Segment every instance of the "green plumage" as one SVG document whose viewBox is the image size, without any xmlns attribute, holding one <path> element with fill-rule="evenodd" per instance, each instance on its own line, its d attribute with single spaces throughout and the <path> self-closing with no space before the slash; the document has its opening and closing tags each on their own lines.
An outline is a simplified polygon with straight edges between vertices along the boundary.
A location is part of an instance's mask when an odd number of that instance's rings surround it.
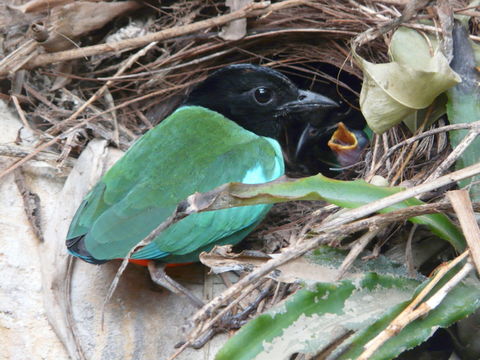
<svg viewBox="0 0 480 360">
<path fill-rule="evenodd" d="M 197 106 L 182 107 L 141 138 L 129 150 L 104 176 L 87 196 L 74 217 L 67 238 L 72 239 L 84 235 L 84 245 L 89 254 L 98 261 L 125 257 L 129 250 L 146 236 L 172 213 L 178 203 L 195 192 L 205 192 L 227 182 L 261 183 L 275 179 L 285 173 L 280 147 L 275 140 L 259 136 L 243 128 L 216 112 Z M 133 258 L 156 258 L 165 261 L 194 261 L 201 250 L 207 250 L 217 243 L 237 243 L 251 231 L 270 209 L 270 205 L 258 205 L 190 215 L 167 229 L 150 244 L 134 254 Z"/>
</svg>

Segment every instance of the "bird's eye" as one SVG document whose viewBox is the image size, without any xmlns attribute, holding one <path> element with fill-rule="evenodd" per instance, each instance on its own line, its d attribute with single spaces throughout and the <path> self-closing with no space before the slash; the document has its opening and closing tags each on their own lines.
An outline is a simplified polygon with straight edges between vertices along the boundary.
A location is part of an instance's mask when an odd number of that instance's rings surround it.
<svg viewBox="0 0 480 360">
<path fill-rule="evenodd" d="M 260 87 L 256 89 L 254 93 L 255 99 L 259 104 L 265 104 L 271 101 L 273 96 L 272 91 L 269 89 L 264 87 Z"/>
</svg>

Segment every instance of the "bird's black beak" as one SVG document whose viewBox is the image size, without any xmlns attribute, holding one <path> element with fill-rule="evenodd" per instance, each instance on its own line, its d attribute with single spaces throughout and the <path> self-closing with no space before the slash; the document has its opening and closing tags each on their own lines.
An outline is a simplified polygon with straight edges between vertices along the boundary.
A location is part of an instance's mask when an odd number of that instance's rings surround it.
<svg viewBox="0 0 480 360">
<path fill-rule="evenodd" d="M 318 128 L 308 123 L 303 130 L 300 136 L 296 146 L 294 157 L 297 161 L 300 159 L 303 152 L 307 150 L 312 144 L 312 143 L 317 142 L 329 134 L 330 134 L 337 128 L 337 124 L 321 128 Z"/>
<path fill-rule="evenodd" d="M 314 92 L 304 90 L 300 90 L 299 93 L 298 98 L 295 100 L 287 103 L 278 108 L 277 111 L 286 115 L 290 115 L 305 112 L 312 112 L 323 109 L 338 107 L 340 105 L 333 100 L 325 96 L 318 94 Z"/>
</svg>

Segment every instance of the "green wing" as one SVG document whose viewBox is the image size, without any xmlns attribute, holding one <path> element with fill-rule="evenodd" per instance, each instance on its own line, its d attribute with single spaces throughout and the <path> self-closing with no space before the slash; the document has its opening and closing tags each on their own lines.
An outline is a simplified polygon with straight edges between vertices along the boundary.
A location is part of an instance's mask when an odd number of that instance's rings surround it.
<svg viewBox="0 0 480 360">
<path fill-rule="evenodd" d="M 283 161 L 280 148 L 276 141 L 258 136 L 244 129 L 217 113 L 201 107 L 182 107 L 145 135 L 112 167 L 86 197 L 72 221 L 66 240 L 82 237 L 83 246 L 92 257 L 98 260 L 105 260 L 124 257 L 130 249 L 146 236 L 172 213 L 178 203 L 193 193 L 208 191 L 224 183 L 235 181 L 250 183 L 259 183 L 273 180 L 284 173 Z M 266 213 L 270 207 L 266 204 L 190 215 L 167 229 L 150 244 L 134 254 L 133 258 L 157 258 L 188 255 L 226 241 L 232 243 L 240 241 Z"/>
</svg>

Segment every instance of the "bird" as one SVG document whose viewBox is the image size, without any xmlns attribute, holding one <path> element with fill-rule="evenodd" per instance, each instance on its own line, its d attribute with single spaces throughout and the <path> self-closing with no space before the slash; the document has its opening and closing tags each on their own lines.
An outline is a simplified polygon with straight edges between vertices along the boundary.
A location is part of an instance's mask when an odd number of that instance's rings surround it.
<svg viewBox="0 0 480 360">
<path fill-rule="evenodd" d="M 293 158 L 294 165 L 298 167 L 303 167 L 303 172 L 308 174 L 320 172 L 325 175 L 332 176 L 338 171 L 349 167 L 357 163 L 360 159 L 365 149 L 369 144 L 369 139 L 364 130 L 349 128 L 341 121 L 333 125 L 321 127 L 307 123 L 304 127 L 296 146 Z"/>
<path fill-rule="evenodd" d="M 311 113 L 336 106 L 335 101 L 323 95 L 300 89 L 283 74 L 268 67 L 250 64 L 236 64 L 221 68 L 212 73 L 191 91 L 181 106 L 133 144 L 118 162 L 111 167 L 86 196 L 73 217 L 66 238 L 66 246 L 70 254 L 92 264 L 101 264 L 111 260 L 125 258 L 131 249 L 173 213 L 178 203 L 197 192 L 207 192 L 224 183 L 235 182 L 254 184 L 272 181 L 283 175 L 285 171 L 281 148 L 278 139 L 285 124 L 290 121 L 300 121 Z M 272 206 L 263 204 L 192 214 L 169 226 L 147 245 L 133 252 L 130 258 L 146 260 L 150 263 L 184 263 L 197 261 L 200 253 L 212 249 L 215 245 L 236 244 L 248 235 L 264 218 Z"/>
<path fill-rule="evenodd" d="M 365 120 L 360 112 L 354 109 L 346 103 L 336 99 L 338 106 L 324 109 L 318 112 L 308 114 L 309 118 L 301 121 L 291 122 L 285 136 L 289 141 L 283 145 L 288 175 L 294 177 L 310 176 L 320 173 L 327 176 L 335 176 L 339 174 L 339 170 L 352 165 L 359 161 L 369 143 L 369 139 L 364 131 L 365 125 Z"/>
<path fill-rule="evenodd" d="M 338 163 L 342 167 L 348 167 L 357 163 L 360 159 L 365 149 L 369 144 L 369 138 L 363 130 L 357 129 L 348 129 L 346 125 L 342 122 L 339 122 L 336 129 L 327 144 L 334 154 Z"/>
</svg>

